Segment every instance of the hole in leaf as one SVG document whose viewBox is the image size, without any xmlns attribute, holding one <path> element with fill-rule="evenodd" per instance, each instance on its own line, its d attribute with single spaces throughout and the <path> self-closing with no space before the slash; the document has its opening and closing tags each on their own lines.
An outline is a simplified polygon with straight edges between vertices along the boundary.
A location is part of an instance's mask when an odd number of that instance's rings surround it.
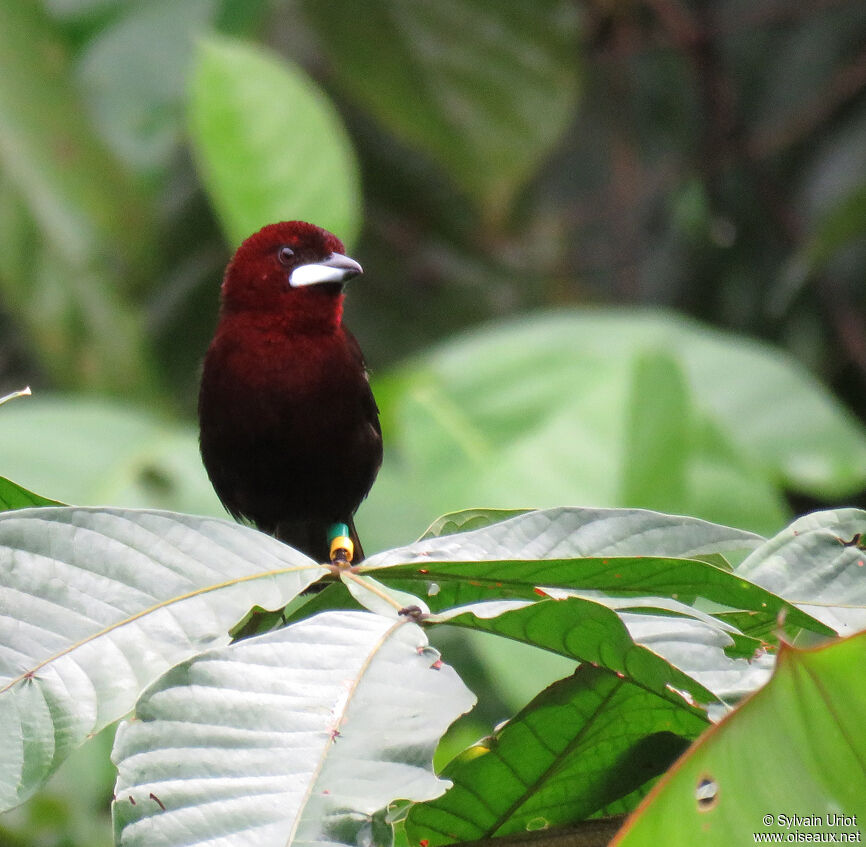
<svg viewBox="0 0 866 847">
<path fill-rule="evenodd" d="M 710 776 L 703 776 L 697 783 L 695 795 L 699 812 L 707 812 L 716 806 L 718 802 L 719 790 L 718 784 Z"/>
</svg>

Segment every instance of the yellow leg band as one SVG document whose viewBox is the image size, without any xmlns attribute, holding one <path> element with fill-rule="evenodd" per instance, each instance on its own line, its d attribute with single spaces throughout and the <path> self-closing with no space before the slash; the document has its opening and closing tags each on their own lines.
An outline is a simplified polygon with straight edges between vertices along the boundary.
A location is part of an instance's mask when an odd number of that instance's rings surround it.
<svg viewBox="0 0 866 847">
<path fill-rule="evenodd" d="M 339 560 L 351 563 L 353 558 L 354 550 L 353 542 L 349 536 L 338 536 L 332 539 L 330 547 L 330 558 L 332 562 Z M 344 551 L 343 555 L 339 555 L 340 551 Z"/>
</svg>

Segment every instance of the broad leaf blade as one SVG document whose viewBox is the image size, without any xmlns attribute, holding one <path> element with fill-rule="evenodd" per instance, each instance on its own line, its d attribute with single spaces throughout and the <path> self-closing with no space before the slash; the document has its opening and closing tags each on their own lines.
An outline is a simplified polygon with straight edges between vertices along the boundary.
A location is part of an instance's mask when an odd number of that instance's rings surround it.
<svg viewBox="0 0 866 847">
<path fill-rule="evenodd" d="M 54 770 L 70 752 L 97 731 L 130 710 L 142 689 L 175 663 L 206 648 L 228 642 L 228 630 L 254 604 L 278 608 L 327 571 L 303 555 L 259 532 L 223 521 L 167 513 L 110 509 L 44 508 L 0 513 L 0 720 L 4 741 L 0 751 L 0 808 L 5 809 L 24 801 Z"/>
<path fill-rule="evenodd" d="M 506 4 L 489 3 L 484 0 L 464 0 L 407 6 L 391 0 L 367 0 L 363 15 L 346 14 L 346 6 L 329 0 L 304 2 L 304 11 L 320 32 L 322 49 L 330 53 L 332 72 L 343 89 L 399 138 L 436 159 L 466 192 L 473 195 L 486 217 L 497 218 L 565 130 L 576 102 L 578 79 L 573 37 L 579 22 L 574 10 L 561 0 L 511 0 Z"/>
<path fill-rule="evenodd" d="M 0 417 L 0 466 L 5 474 L 33 491 L 50 492 L 64 502 L 87 506 L 103 505 L 158 508 L 194 514 L 224 516 L 225 512 L 215 495 L 202 466 L 196 439 L 197 434 L 192 426 L 178 424 L 128 402 L 122 405 L 101 399 L 68 398 L 54 395 L 5 406 Z"/>
<path fill-rule="evenodd" d="M 531 597 L 544 587 L 600 591 L 615 597 L 669 596 L 673 599 L 699 597 L 735 610 L 751 610 L 761 619 L 784 619 L 784 626 L 804 629 L 824 635 L 834 635 L 835 631 L 782 598 L 736 575 L 699 560 L 640 556 L 627 557 L 486 561 L 439 561 L 434 559 L 409 565 L 398 565 L 374 570 L 376 578 L 399 589 L 424 596 L 419 586 L 425 586 L 428 605 L 439 610 L 454 605 L 501 597 Z M 360 567 L 365 572 L 372 571 L 366 560 Z M 431 595 L 430 586 L 436 585 L 436 592 Z"/>
<path fill-rule="evenodd" d="M 572 508 L 561 507 L 526 512 L 480 529 L 439 537 L 426 537 L 410 545 L 389 550 L 366 559 L 363 566 L 371 568 L 429 560 L 553 559 L 558 558 L 618 556 L 696 557 L 702 555 L 754 549 L 765 540 L 759 535 L 693 518 L 669 515 L 640 509 Z M 461 520 L 458 514 L 450 520 Z"/>
<path fill-rule="evenodd" d="M 715 620 L 711 623 L 694 618 L 620 612 L 620 617 L 634 641 L 656 654 L 708 689 L 729 705 L 765 684 L 771 674 L 775 658 L 770 646 L 743 635 L 729 632 L 724 625 Z M 714 720 L 725 712 L 711 707 L 710 714 Z M 744 656 L 745 648 L 751 643 L 753 649 Z"/>
<path fill-rule="evenodd" d="M 574 597 L 563 600 L 547 600 L 533 603 L 507 602 L 480 603 L 439 617 L 442 621 L 453 625 L 496 634 L 552 651 L 576 660 L 602 667 L 623 677 L 657 696 L 681 704 L 685 692 L 696 701 L 705 704 L 715 701 L 715 694 L 655 653 L 635 643 L 617 613 L 599 603 Z"/>
<path fill-rule="evenodd" d="M 802 832 L 825 833 L 853 832 L 858 824 L 827 826 L 827 814 L 852 815 L 861 821 L 866 815 L 866 733 L 866 680 L 861 670 L 866 662 L 866 634 L 861 634 L 810 652 L 784 648 L 771 681 L 711 731 L 662 779 L 613 843 L 625 847 L 698 844 L 715 847 L 756 842 L 755 834 L 779 833 L 781 842 L 791 831 L 780 818 L 784 815 L 815 816 L 817 821 L 794 827 Z"/>
<path fill-rule="evenodd" d="M 787 598 L 808 613 L 845 635 L 866 628 L 866 512 L 854 508 L 833 511 L 816 512 L 798 519 L 752 553 L 737 569 L 737 574 Z"/>
<path fill-rule="evenodd" d="M 661 699 L 605 671 L 584 665 L 573 675 L 550 686 L 491 737 L 466 750 L 442 772 L 455 784 L 443 797 L 413 807 L 406 822 L 410 843 L 448 844 L 568 825 L 582 820 L 642 786 L 661 771 L 708 725 L 700 711 Z"/>
<path fill-rule="evenodd" d="M 201 43 L 192 81 L 191 131 L 202 177 L 231 243 L 236 244 L 268 223 L 293 219 L 309 220 L 329 230 L 351 245 L 360 229 L 360 194 L 358 168 L 349 139 L 333 106 L 302 70 L 255 46 L 214 35 Z"/>
<path fill-rule="evenodd" d="M 686 461 L 684 499 L 674 504 L 675 489 L 666 491 L 666 509 L 773 534 L 788 521 L 783 487 L 834 500 L 861 490 L 866 482 L 866 430 L 797 363 L 769 346 L 711 330 L 673 313 L 591 309 L 540 314 L 476 329 L 455 338 L 378 381 L 383 418 L 389 422 L 389 450 L 401 460 L 385 469 L 371 495 L 370 508 L 403 515 L 402 526 L 413 525 L 420 534 L 432 513 L 483 505 L 503 508 L 552 507 L 566 502 L 624 506 L 623 487 L 631 463 L 643 461 L 630 451 L 637 445 L 628 425 L 633 412 L 635 361 L 664 349 L 685 379 L 690 399 L 688 438 L 680 441 L 677 462 Z M 388 525 L 379 528 L 375 543 L 383 547 L 400 541 Z M 678 421 L 672 419 L 664 439 L 666 445 L 683 431 Z M 643 374 L 667 382 L 661 370 L 650 369 Z M 405 503 L 407 487 L 416 492 L 411 504 Z"/>
<path fill-rule="evenodd" d="M 4 477 L 0 477 L 0 511 L 5 511 L 31 507 L 52 506 L 60 506 L 65 504 L 41 496 L 32 492 Z"/>
<path fill-rule="evenodd" d="M 485 509 L 477 508 L 457 511 L 445 514 L 433 522 L 421 536 L 418 540 L 449 535 L 479 529 L 528 512 L 533 510 L 525 509 Z"/>
<path fill-rule="evenodd" d="M 380 811 L 395 799 L 427 800 L 440 795 L 447 785 L 432 773 L 432 751 L 446 727 L 475 701 L 453 670 L 439 662 L 417 625 L 361 612 L 332 612 L 202 655 L 173 669 L 148 690 L 137 705 L 135 721 L 120 726 L 113 756 L 119 768 L 114 815 L 117 843 L 123 847 L 146 844 L 187 845 L 216 841 L 224 845 L 369 844 Z"/>
<path fill-rule="evenodd" d="M 634 362 L 630 397 L 626 412 L 625 450 L 630 459 L 624 464 L 621 497 L 625 505 L 649 507 L 663 511 L 676 511 L 686 501 L 688 489 L 688 467 L 693 447 L 690 443 L 693 409 L 688 385 L 676 359 L 668 352 L 660 350 L 637 355 Z"/>
</svg>

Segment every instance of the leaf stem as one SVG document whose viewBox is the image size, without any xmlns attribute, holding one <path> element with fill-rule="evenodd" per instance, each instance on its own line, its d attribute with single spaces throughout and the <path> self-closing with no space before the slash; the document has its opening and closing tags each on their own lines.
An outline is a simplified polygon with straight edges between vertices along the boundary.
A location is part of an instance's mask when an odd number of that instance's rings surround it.
<svg viewBox="0 0 866 847">
<path fill-rule="evenodd" d="M 31 396 L 32 392 L 29 386 L 26 386 L 25 388 L 12 392 L 0 398 L 0 405 L 1 405 L 11 400 L 24 396 Z"/>
</svg>

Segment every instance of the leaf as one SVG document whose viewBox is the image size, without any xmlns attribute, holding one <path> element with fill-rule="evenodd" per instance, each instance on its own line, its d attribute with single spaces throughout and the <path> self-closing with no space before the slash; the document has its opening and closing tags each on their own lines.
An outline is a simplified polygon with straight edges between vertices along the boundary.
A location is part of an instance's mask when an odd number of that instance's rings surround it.
<svg viewBox="0 0 866 847">
<path fill-rule="evenodd" d="M 417 593 L 419 584 L 427 587 L 426 601 L 436 610 L 509 595 L 534 598 L 537 586 L 603 591 L 613 596 L 699 596 L 735 609 L 752 609 L 758 618 L 772 619 L 785 608 L 788 623 L 832 635 L 832 631 L 774 595 L 710 563 L 688 557 L 753 548 L 762 542 L 758 535 L 693 519 L 639 510 L 557 508 L 532 511 L 479 530 L 433 538 L 371 556 L 359 566 L 359 571 L 406 591 Z M 429 586 L 437 586 L 432 595 Z"/>
<path fill-rule="evenodd" d="M 350 570 L 345 570 L 340 573 L 341 580 L 345 585 L 353 598 L 360 606 L 385 617 L 398 618 L 408 614 L 408 610 L 417 610 L 416 614 L 429 614 L 429 609 L 425 603 L 416 596 L 395 590 L 384 585 L 371 577 L 359 574 Z"/>
<path fill-rule="evenodd" d="M 132 167 L 145 172 L 163 168 L 168 165 L 182 138 L 184 100 L 195 35 L 209 27 L 216 15 L 217 0 L 187 0 L 183 4 L 170 0 L 158 0 L 144 4 L 132 4 L 101 30 L 89 41 L 78 66 L 78 75 L 92 114 L 102 136 L 118 156 Z M 157 50 L 159 61 L 153 60 Z"/>
<path fill-rule="evenodd" d="M 4 477 L 0 477 L 0 511 L 43 506 L 56 506 L 65 505 L 57 501 L 48 499 L 29 491 Z"/>
<path fill-rule="evenodd" d="M 266 224 L 282 220 L 300 219 L 311 221 L 335 233 L 349 246 L 355 241 L 360 227 L 360 193 L 358 169 L 350 141 L 332 104 L 298 67 L 287 64 L 263 49 L 224 37 L 211 36 L 200 43 L 191 85 L 190 118 L 191 137 L 204 184 L 231 243 L 235 245 Z"/>
<path fill-rule="evenodd" d="M 673 362 L 689 393 L 688 432 L 677 416 L 654 418 L 654 436 L 683 483 L 665 494 L 666 510 L 775 534 L 788 519 L 783 487 L 824 499 L 845 497 L 866 485 L 866 430 L 798 363 L 767 345 L 708 329 L 673 313 L 594 309 L 556 311 L 480 328 L 444 344 L 395 371 L 377 385 L 390 458 L 371 494 L 369 511 L 404 515 L 403 524 L 422 530 L 430 514 L 483 506 L 494 508 L 551 507 L 565 503 L 587 503 L 597 506 L 636 505 L 625 496 L 650 498 L 648 470 L 642 470 L 642 493 L 628 467 L 645 468 L 648 456 L 635 454 L 635 363 L 651 361 L 663 349 L 666 365 L 651 367 L 642 375 L 654 383 L 641 385 L 642 402 L 650 402 L 653 392 L 673 390 Z M 389 523 L 372 532 L 377 545 L 399 544 Z M 405 490 L 414 490 L 413 503 L 406 505 Z"/>
<path fill-rule="evenodd" d="M 785 626 L 799 627 L 824 635 L 835 635 L 834 631 L 784 599 L 735 575 L 699 560 L 640 557 L 482 561 L 426 561 L 421 569 L 417 564 L 397 566 L 375 570 L 376 577 L 382 582 L 408 591 L 412 585 L 436 584 L 440 590 L 432 597 L 428 594 L 428 603 L 435 609 L 454 604 L 453 592 L 464 587 L 476 589 L 490 599 L 506 596 L 530 596 L 545 587 L 595 590 L 619 597 L 645 596 L 700 597 L 737 610 L 749 610 L 766 619 L 783 617 Z M 459 596 L 459 602 L 470 602 L 467 591 Z M 362 573 L 371 570 L 364 562 L 360 567 Z"/>
<path fill-rule="evenodd" d="M 698 710 L 663 700 L 603 670 L 583 665 L 573 675 L 550 686 L 490 737 L 469 748 L 447 767 L 442 775 L 454 781 L 454 787 L 440 798 L 411 807 L 406 825 L 410 843 L 437 845 L 497 837 L 566 825 L 583 820 L 615 800 L 639 788 L 665 768 L 708 724 Z"/>
<path fill-rule="evenodd" d="M 304 2 L 304 12 L 317 29 L 337 83 L 366 110 L 403 141 L 434 158 L 480 206 L 487 219 L 503 217 L 517 191 L 532 176 L 573 118 L 579 79 L 574 49 L 579 17 L 562 0 L 513 0 L 506 4 L 467 0 L 407 6 L 392 0 L 366 2 L 363 16 L 352 15 L 350 6 L 338 0 Z"/>
<path fill-rule="evenodd" d="M 453 560 L 540 559 L 617 556 L 697 557 L 710 554 L 752 550 L 764 542 L 762 537 L 750 532 L 710 523 L 697 518 L 668 515 L 648 510 L 559 507 L 527 511 L 480 529 L 439 537 L 426 537 L 412 544 L 370 556 L 363 563 L 364 568 L 376 568 L 435 559 L 439 561 Z"/>
<path fill-rule="evenodd" d="M 777 621 L 769 616 L 752 613 L 718 613 L 714 616 L 675 600 L 659 596 L 629 597 L 613 597 L 598 591 L 579 591 L 547 588 L 544 593 L 557 600 L 575 598 L 600 604 L 614 611 L 634 642 L 650 650 L 726 703 L 738 700 L 766 682 L 772 670 L 774 658 L 772 652 L 779 643 L 775 631 L 766 634 L 765 638 L 744 634 L 729 622 L 732 614 L 745 615 L 748 623 L 754 625 L 754 618 L 763 621 L 767 628 L 779 629 Z M 598 663 L 615 670 L 624 670 L 609 665 L 605 659 Z M 678 690 L 695 692 L 688 686 L 679 684 Z M 711 715 L 715 716 L 720 711 L 711 705 Z M 557 642 L 553 638 L 550 643 L 555 650 Z M 705 697 L 697 695 L 699 700 L 706 701 Z"/>
<path fill-rule="evenodd" d="M 83 386 L 153 397 L 156 388 L 139 307 L 131 301 L 131 291 L 154 273 L 153 222 L 144 194 L 95 134 L 85 118 L 85 109 L 74 83 L 68 47 L 39 4 L 0 0 L 0 190 L 3 224 L 0 228 L 1 282 L 5 307 L 14 312 L 26 329 L 34 354 L 55 384 Z"/>
<path fill-rule="evenodd" d="M 700 844 L 708 847 L 755 842 L 758 834 L 781 833 L 781 840 L 792 834 L 838 833 L 855 831 L 858 822 L 832 823 L 836 816 L 866 816 L 866 737 L 862 731 L 866 715 L 866 682 L 860 670 L 866 660 L 866 634 L 862 633 L 815 650 L 801 651 L 786 647 L 781 651 L 772 680 L 717 726 L 710 730 L 659 782 L 612 843 L 621 846 Z M 794 825 L 793 814 L 807 820 Z"/>
<path fill-rule="evenodd" d="M 428 528 L 421 536 L 419 540 L 428 538 L 444 536 L 481 528 L 500 522 L 508 518 L 522 514 L 532 510 L 524 509 L 468 509 L 449 513 L 438 518 Z"/>
<path fill-rule="evenodd" d="M 705 704 L 715 701 L 713 693 L 654 653 L 634 642 L 617 614 L 600 603 L 573 597 L 562 600 L 549 600 L 531 603 L 512 601 L 480 603 L 455 609 L 436 617 L 436 621 L 499 635 L 549 650 L 582 662 L 602 667 L 663 698 L 682 703 L 684 690 L 698 702 Z"/>
<path fill-rule="evenodd" d="M 728 706 L 756 690 L 768 680 L 774 665 L 773 646 L 727 630 L 716 620 L 711 623 L 696 618 L 663 616 L 644 613 L 636 614 L 621 611 L 620 617 L 634 641 L 656 654 L 712 692 Z M 709 711 L 710 717 L 715 721 L 727 711 L 711 704 Z M 751 643 L 751 651 L 744 649 Z"/>
<path fill-rule="evenodd" d="M 328 570 L 269 536 L 223 521 L 158 512 L 111 509 L 44 508 L 0 513 L 0 724 L 5 742 L 0 749 L 0 809 L 7 809 L 25 800 L 78 744 L 131 709 L 142 689 L 172 665 L 208 647 L 228 642 L 228 630 L 253 605 L 281 606 Z"/>
<path fill-rule="evenodd" d="M 9 0 L 1 0 L 0 9 L 4 21 L 0 41 L 0 160 L 29 209 L 67 261 L 77 266 L 92 258 L 105 255 L 107 245 L 123 244 L 128 253 L 138 243 L 129 241 L 129 233 L 144 225 L 144 210 L 129 178 L 107 154 L 83 118 L 83 108 L 72 84 L 65 51 L 56 32 L 38 4 L 22 4 Z"/>
<path fill-rule="evenodd" d="M 814 617 L 843 634 L 850 634 L 866 627 L 866 512 L 855 509 L 842 509 L 815 513 L 799 518 L 751 554 L 737 569 L 737 574 L 786 598 Z"/>
<path fill-rule="evenodd" d="M 129 507 L 156 507 L 201 514 L 225 515 L 201 465 L 195 431 L 192 426 L 175 424 L 127 402 L 122 405 L 107 400 L 40 396 L 24 402 L 4 406 L 0 418 L 0 466 L 6 474 L 32 490 L 48 491 L 64 502 L 86 505 L 110 504 Z"/>
<path fill-rule="evenodd" d="M 144 844 L 192 844 L 214 840 L 226 845 L 256 845 L 388 843 L 381 812 L 395 799 L 426 800 L 438 796 L 448 785 L 432 773 L 432 754 L 439 737 L 456 717 L 471 707 L 475 699 L 451 668 L 441 664 L 417 625 L 361 612 L 330 612 L 189 660 L 168 672 L 146 692 L 136 707 L 136 720 L 120 725 L 113 755 L 118 768 L 114 820 L 117 843 L 123 847 Z"/>
<path fill-rule="evenodd" d="M 621 494 L 623 505 L 648 507 L 664 511 L 676 510 L 687 500 L 688 468 L 691 451 L 692 412 L 688 386 L 676 359 L 667 352 L 660 350 L 638 354 L 634 359 L 631 395 L 626 412 L 625 451 L 630 460 L 625 463 Z"/>
<path fill-rule="evenodd" d="M 833 631 L 781 599 L 711 563 L 691 558 L 751 548 L 761 543 L 760 536 L 694 519 L 638 510 L 573 509 L 563 508 L 528 512 L 482 529 L 425 539 L 408 546 L 370 556 L 359 567 L 360 572 L 374 574 L 380 582 L 424 598 L 434 612 L 501 597 L 536 599 L 536 588 L 572 589 L 586 597 L 592 591 L 612 597 L 689 599 L 699 596 L 732 609 L 751 609 L 753 624 L 775 625 L 778 613 L 785 608 L 786 624 L 830 635 Z M 604 597 L 594 595 L 591 599 L 606 602 Z"/>
</svg>

